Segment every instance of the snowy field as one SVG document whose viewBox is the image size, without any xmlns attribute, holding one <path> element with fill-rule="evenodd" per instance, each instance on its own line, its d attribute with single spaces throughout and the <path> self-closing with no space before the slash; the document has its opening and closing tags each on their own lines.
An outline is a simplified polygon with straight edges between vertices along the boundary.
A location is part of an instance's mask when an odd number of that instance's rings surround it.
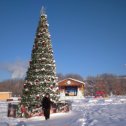
<svg viewBox="0 0 126 126">
<path fill-rule="evenodd" d="M 9 119 L 6 115 L 6 110 L 7 106 L 6 103 L 0 102 L 0 110 L 1 108 L 0 115 L 0 126 L 126 126 L 126 97 L 112 97 L 110 98 L 103 99 L 101 98 L 97 98 L 99 99 L 93 98 L 87 98 L 79 100 L 73 100 L 72 103 L 71 111 L 67 113 L 57 113 L 51 114 L 51 118 L 49 120 L 45 120 L 43 116 L 28 118 L 30 119 L 19 118 L 15 118 L 9 117 Z"/>
</svg>

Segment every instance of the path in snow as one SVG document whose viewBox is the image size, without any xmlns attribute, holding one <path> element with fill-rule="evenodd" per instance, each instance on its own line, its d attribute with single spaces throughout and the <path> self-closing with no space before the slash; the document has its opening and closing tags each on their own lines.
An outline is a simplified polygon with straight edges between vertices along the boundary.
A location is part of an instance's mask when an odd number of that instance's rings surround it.
<svg viewBox="0 0 126 126">
<path fill-rule="evenodd" d="M 86 116 L 88 126 L 126 126 L 126 104 L 114 104 L 112 105 L 104 105 L 100 106 L 98 105 L 86 110 L 87 112 L 87 118 Z"/>
<path fill-rule="evenodd" d="M 126 104 L 100 104 L 102 105 L 96 104 L 87 104 L 82 101 L 74 102 L 72 107 L 72 111 L 68 113 L 64 113 L 57 115 L 59 114 L 53 114 L 51 115 L 51 119 L 46 121 L 46 120 L 43 119 L 43 122 L 41 119 L 38 123 L 38 121 L 34 121 L 30 122 L 30 120 L 26 123 L 30 126 L 65 126 L 126 126 Z"/>
<path fill-rule="evenodd" d="M 41 117 L 42 119 L 41 118 L 39 122 L 37 118 L 37 121 L 35 118 L 27 121 L 27 125 L 30 126 L 82 126 L 83 121 L 82 117 L 83 119 L 83 114 L 79 112 L 68 112 L 70 113 L 65 113 L 59 114 L 61 115 L 55 114 L 51 115 L 51 118 L 48 120 L 44 120 L 43 117 Z"/>
</svg>

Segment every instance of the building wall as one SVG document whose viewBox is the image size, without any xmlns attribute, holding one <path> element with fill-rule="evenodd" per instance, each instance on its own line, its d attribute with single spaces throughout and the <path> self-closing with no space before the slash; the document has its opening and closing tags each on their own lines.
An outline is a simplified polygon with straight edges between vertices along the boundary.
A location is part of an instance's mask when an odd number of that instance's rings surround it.
<svg viewBox="0 0 126 126">
<path fill-rule="evenodd" d="M 83 98 L 84 96 L 84 83 L 82 82 L 81 84 L 81 82 L 77 80 L 71 79 L 67 78 L 69 79 L 66 79 L 58 83 L 59 85 L 60 94 L 60 98 L 65 100 L 66 99 L 70 99 L 75 98 L 75 99 L 79 98 Z M 74 96 L 70 95 L 66 95 L 67 91 L 66 90 L 67 87 L 77 87 L 77 95 L 72 95 Z M 69 82 L 71 83 L 68 83 Z"/>
<path fill-rule="evenodd" d="M 84 88 L 82 87 L 77 87 L 77 96 L 83 96 L 84 94 Z M 65 87 L 60 87 L 60 94 L 64 96 L 65 96 L 66 91 Z"/>
<path fill-rule="evenodd" d="M 0 100 L 6 100 L 11 97 L 12 97 L 12 92 L 0 92 Z"/>
</svg>

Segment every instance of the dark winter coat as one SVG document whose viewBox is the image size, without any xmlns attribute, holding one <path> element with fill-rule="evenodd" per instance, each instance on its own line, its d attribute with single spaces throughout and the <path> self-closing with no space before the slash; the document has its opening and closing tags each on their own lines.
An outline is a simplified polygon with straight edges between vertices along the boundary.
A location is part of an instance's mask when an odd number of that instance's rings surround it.
<svg viewBox="0 0 126 126">
<path fill-rule="evenodd" d="M 45 96 L 42 101 L 42 108 L 45 109 L 50 109 L 51 107 L 51 103 L 50 98 L 49 98 Z"/>
</svg>

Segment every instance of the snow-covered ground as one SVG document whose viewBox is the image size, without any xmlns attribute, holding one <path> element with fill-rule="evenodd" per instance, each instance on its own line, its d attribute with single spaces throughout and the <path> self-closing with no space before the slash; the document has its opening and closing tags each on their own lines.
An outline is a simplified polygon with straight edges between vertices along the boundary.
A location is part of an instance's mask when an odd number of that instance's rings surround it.
<svg viewBox="0 0 126 126">
<path fill-rule="evenodd" d="M 70 111 L 67 113 L 57 113 L 51 114 L 51 116 L 49 120 L 45 120 L 43 116 L 28 118 L 30 119 L 18 118 L 6 117 L 6 116 L 5 112 L 1 110 L 0 113 L 0 126 L 126 126 L 126 97 L 122 96 L 124 97 L 113 97 L 104 99 L 100 98 L 96 99 L 97 98 L 87 98 L 79 100 L 73 100 L 72 103 L 71 111 Z M 4 106 L 1 105 L 3 104 L 1 101 L 0 107 L 6 108 L 6 104 L 4 102 Z"/>
</svg>

